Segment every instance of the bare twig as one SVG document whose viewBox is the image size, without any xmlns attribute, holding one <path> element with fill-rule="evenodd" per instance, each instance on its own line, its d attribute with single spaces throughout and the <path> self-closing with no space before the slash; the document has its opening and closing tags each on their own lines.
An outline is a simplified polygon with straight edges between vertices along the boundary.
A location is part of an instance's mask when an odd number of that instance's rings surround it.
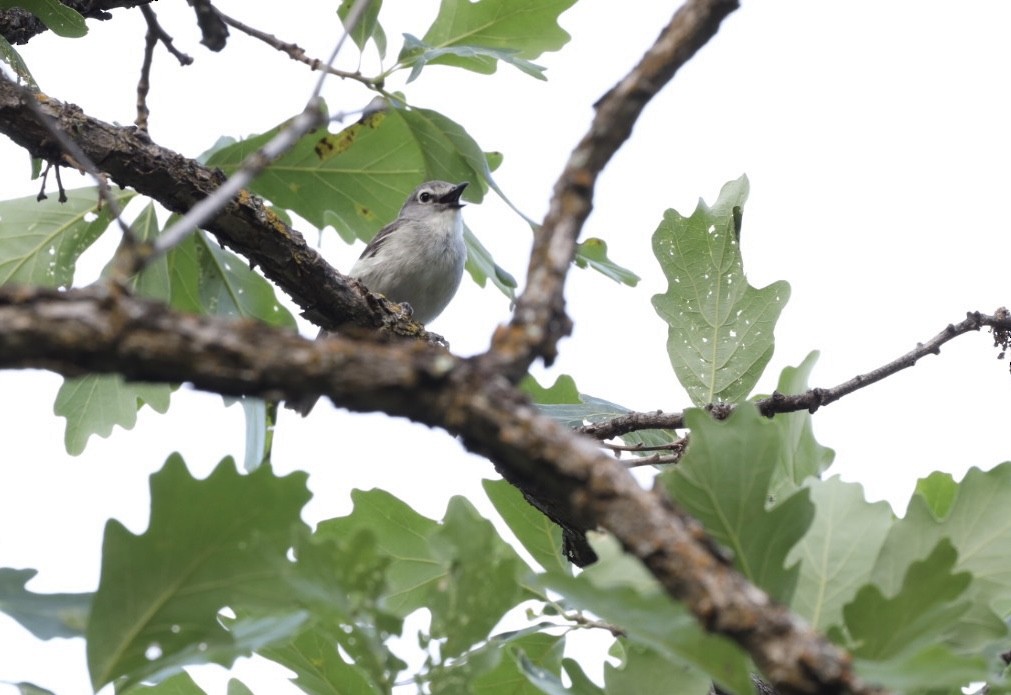
<svg viewBox="0 0 1011 695">
<path fill-rule="evenodd" d="M 366 343 L 337 336 L 319 344 L 257 322 L 177 313 L 162 304 L 132 297 L 113 288 L 102 286 L 61 292 L 42 288 L 0 287 L 0 367 L 44 367 L 65 374 L 79 374 L 81 370 L 118 373 L 133 380 L 183 382 L 219 393 L 281 399 L 323 393 L 345 408 L 363 411 L 381 410 L 445 429 L 461 438 L 467 449 L 488 457 L 505 477 L 531 495 L 547 497 L 577 523 L 606 528 L 651 571 L 671 597 L 682 601 L 708 630 L 726 636 L 743 646 L 780 693 L 847 692 L 865 694 L 880 692 L 857 679 L 846 654 L 737 573 L 713 547 L 698 524 L 658 492 L 643 490 L 623 466 L 598 448 L 597 443 L 544 416 L 507 379 L 484 368 L 482 361 L 462 359 L 419 342 Z"/>
<path fill-rule="evenodd" d="M 271 34 L 262 31 L 245 24 L 223 13 L 215 7 L 215 12 L 228 25 L 288 55 L 291 59 L 304 64 L 314 71 L 321 70 L 336 77 L 358 81 L 367 86 L 378 89 L 380 85 L 373 80 L 364 76 L 357 72 L 349 72 L 335 68 L 318 58 L 310 58 L 302 48 L 294 43 L 284 41 Z"/>
<path fill-rule="evenodd" d="M 175 47 L 173 38 L 161 27 L 153 10 L 147 5 L 142 5 L 140 9 L 144 17 L 148 27 L 148 36 L 153 36 L 154 40 L 159 41 L 163 44 L 168 52 L 175 57 L 182 66 L 186 66 L 190 65 L 195 61 L 192 57 L 180 51 Z"/>
<path fill-rule="evenodd" d="M 994 337 L 994 345 L 1002 350 L 999 359 L 1011 345 L 1011 312 L 1001 306 L 990 316 L 977 311 L 967 312 L 965 319 L 956 324 L 951 324 L 925 343 L 919 343 L 914 349 L 884 365 L 864 374 L 860 374 L 831 388 L 812 388 L 800 394 L 786 395 L 777 392 L 756 402 L 761 414 L 768 416 L 805 410 L 812 412 L 860 389 L 880 381 L 898 372 L 913 366 L 923 357 L 939 354 L 942 345 L 961 335 L 989 327 Z M 598 439 L 604 440 L 647 429 L 680 429 L 684 427 L 684 417 L 682 412 L 667 413 L 656 411 L 645 413 L 629 413 L 609 420 L 580 427 L 578 431 Z M 734 411 L 733 404 L 716 404 L 709 407 L 711 414 L 718 419 L 725 419 Z"/>
<path fill-rule="evenodd" d="M 578 236 L 591 210 L 594 188 L 598 174 L 631 133 L 633 125 L 648 102 L 700 48 L 715 35 L 723 19 L 739 7 L 737 0 L 690 0 L 680 7 L 654 43 L 631 72 L 595 103 L 596 114 L 589 130 L 572 153 L 555 187 L 548 212 L 542 225 L 535 233 L 525 289 L 519 298 L 510 324 L 499 329 L 493 339 L 492 349 L 486 357 L 516 381 L 523 376 L 534 359 L 539 357 L 550 365 L 557 354 L 557 342 L 571 331 L 571 321 L 565 313 L 563 291 L 566 274 L 573 259 Z"/>
</svg>

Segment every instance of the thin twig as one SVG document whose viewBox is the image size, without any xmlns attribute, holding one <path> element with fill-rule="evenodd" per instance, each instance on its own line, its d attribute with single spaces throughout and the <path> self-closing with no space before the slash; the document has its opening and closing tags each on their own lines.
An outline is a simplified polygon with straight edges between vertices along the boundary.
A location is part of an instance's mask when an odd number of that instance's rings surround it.
<svg viewBox="0 0 1011 695">
<path fill-rule="evenodd" d="M 155 38 L 163 44 L 168 52 L 175 57 L 182 66 L 188 66 L 194 62 L 193 58 L 175 48 L 173 38 L 161 27 L 153 10 L 147 5 L 139 6 L 148 26 L 148 34 L 153 34 Z"/>
<path fill-rule="evenodd" d="M 331 75 L 344 79 L 349 79 L 357 81 L 371 88 L 378 88 L 379 86 L 376 81 L 366 77 L 360 73 L 344 71 L 333 67 L 320 59 L 309 57 L 301 47 L 294 43 L 284 41 L 271 34 L 262 31 L 247 25 L 225 14 L 215 7 L 215 11 L 225 23 L 289 56 L 293 60 L 304 64 L 314 71 L 321 70 Z"/>
<path fill-rule="evenodd" d="M 990 316 L 977 311 L 967 312 L 965 319 L 957 324 L 951 324 L 925 343 L 920 343 L 912 350 L 884 365 L 864 374 L 860 374 L 831 388 L 812 388 L 800 394 L 790 395 L 774 392 L 771 396 L 757 400 L 756 405 L 766 417 L 805 410 L 811 413 L 852 393 L 915 365 L 923 357 L 939 354 L 941 346 L 959 336 L 988 327 L 994 336 L 994 346 L 1001 348 L 1000 359 L 1011 346 L 1011 312 L 1001 306 Z M 604 440 L 647 429 L 681 429 L 685 426 L 683 412 L 666 413 L 661 411 L 643 413 L 628 413 L 609 420 L 582 426 L 577 431 L 598 439 Z M 708 409 L 716 419 L 726 419 L 735 409 L 734 404 L 712 404 Z"/>
</svg>

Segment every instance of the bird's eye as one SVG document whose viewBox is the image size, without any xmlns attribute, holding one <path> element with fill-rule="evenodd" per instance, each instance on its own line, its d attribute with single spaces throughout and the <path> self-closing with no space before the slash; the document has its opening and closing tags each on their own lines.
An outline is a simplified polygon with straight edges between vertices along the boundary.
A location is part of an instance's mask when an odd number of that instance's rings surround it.
<svg viewBox="0 0 1011 695">
<path fill-rule="evenodd" d="M 419 194 L 418 198 L 420 202 L 424 203 L 428 203 L 433 199 L 433 195 L 426 191 Z"/>
</svg>

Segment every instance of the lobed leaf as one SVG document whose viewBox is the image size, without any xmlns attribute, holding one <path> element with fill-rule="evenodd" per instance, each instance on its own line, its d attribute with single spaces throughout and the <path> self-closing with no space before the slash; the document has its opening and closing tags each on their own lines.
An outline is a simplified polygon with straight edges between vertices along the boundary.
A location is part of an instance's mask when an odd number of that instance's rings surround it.
<svg viewBox="0 0 1011 695">
<path fill-rule="evenodd" d="M 669 357 L 677 378 L 697 406 L 718 402 L 741 402 L 749 395 L 773 354 L 775 324 L 789 296 L 789 285 L 781 281 L 761 289 L 752 288 L 746 281 L 739 244 L 741 214 L 748 192 L 747 178 L 743 177 L 724 186 L 712 209 L 701 200 L 690 218 L 686 218 L 673 210 L 667 210 L 653 237 L 654 252 L 668 281 L 667 292 L 653 296 L 654 309 L 669 326 L 667 346 Z"/>
<path fill-rule="evenodd" d="M 67 593 L 43 594 L 32 592 L 26 589 L 26 585 L 38 572 L 33 569 L 0 568 L 0 611 L 7 614 L 40 639 L 48 640 L 56 637 L 67 638 L 83 636 L 93 595 L 89 593 L 71 594 Z"/>
<path fill-rule="evenodd" d="M 290 563 L 286 556 L 297 536 L 308 532 L 299 515 L 309 496 L 303 472 L 278 478 L 265 466 L 246 476 L 239 475 L 232 460 L 224 459 L 204 481 L 192 478 L 179 455 L 173 455 L 151 479 L 151 514 L 148 530 L 136 536 L 114 519 L 106 524 L 101 574 L 87 629 L 87 658 L 94 688 L 121 678 L 125 686 L 152 677 L 172 674 L 185 664 L 212 662 L 226 665 L 247 651 L 295 633 L 307 616 L 284 600 Z M 237 621 L 229 632 L 219 623 L 218 612 L 227 606 L 237 611 L 248 605 L 273 612 L 266 618 Z"/>
<path fill-rule="evenodd" d="M 726 421 L 718 421 L 702 410 L 690 409 L 685 412 L 685 422 L 691 433 L 691 441 L 679 465 L 662 473 L 662 480 L 673 499 L 700 521 L 713 538 L 732 552 L 735 566 L 748 578 L 780 601 L 789 602 L 797 582 L 800 567 L 795 563 L 787 566 L 787 557 L 811 524 L 815 511 L 806 488 L 769 504 L 769 489 L 787 443 L 781 430 L 749 403 L 742 403 Z"/>
<path fill-rule="evenodd" d="M 89 438 L 93 435 L 108 437 L 116 425 L 130 430 L 135 426 L 138 412 L 144 405 L 149 405 L 157 412 L 164 414 L 168 410 L 171 394 L 175 387 L 168 384 L 128 382 L 119 374 L 90 374 L 83 377 L 66 378 L 58 391 L 54 405 L 54 414 L 66 418 L 64 443 L 68 453 L 76 456 L 83 452 Z"/>
<path fill-rule="evenodd" d="M 799 564 L 797 584 L 790 602 L 790 607 L 821 631 L 842 624 L 842 608 L 865 586 L 892 521 L 892 513 L 887 503 L 867 503 L 860 485 L 841 482 L 837 477 L 826 480 L 810 479 L 806 484 L 814 510 L 814 516 L 806 533 L 787 556 L 786 565 Z"/>
</svg>

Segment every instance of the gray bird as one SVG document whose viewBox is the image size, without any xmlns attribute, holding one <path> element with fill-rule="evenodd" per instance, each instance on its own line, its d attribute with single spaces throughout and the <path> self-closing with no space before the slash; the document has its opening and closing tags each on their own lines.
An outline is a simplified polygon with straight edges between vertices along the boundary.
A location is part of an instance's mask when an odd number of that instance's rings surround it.
<svg viewBox="0 0 1011 695">
<path fill-rule="evenodd" d="M 464 239 L 460 197 L 468 183 L 453 184 L 442 181 L 429 181 L 418 186 L 406 200 L 397 218 L 380 231 L 367 246 L 349 273 L 350 277 L 358 279 L 372 291 L 384 295 L 393 302 L 409 304 L 413 311 L 413 318 L 423 324 L 429 323 L 443 311 L 455 294 L 460 284 L 467 255 Z"/>
<path fill-rule="evenodd" d="M 348 276 L 360 280 L 370 291 L 383 295 L 392 301 L 410 306 L 413 318 L 425 325 L 440 315 L 455 294 L 460 284 L 467 256 L 463 233 L 461 196 L 469 182 L 454 184 L 442 181 L 429 181 L 418 186 L 406 200 L 396 219 L 380 230 L 367 246 L 350 271 Z M 317 397 L 286 402 L 287 407 L 306 415 L 310 412 Z M 319 336 L 325 335 L 327 331 L 321 330 Z"/>
</svg>

